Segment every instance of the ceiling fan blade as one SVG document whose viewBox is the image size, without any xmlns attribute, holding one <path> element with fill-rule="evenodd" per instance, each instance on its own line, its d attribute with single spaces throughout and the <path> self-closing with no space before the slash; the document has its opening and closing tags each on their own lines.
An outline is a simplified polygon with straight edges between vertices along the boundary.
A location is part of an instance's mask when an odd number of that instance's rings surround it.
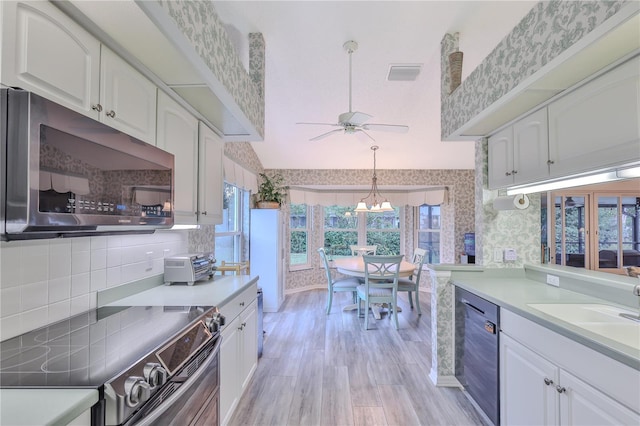
<svg viewBox="0 0 640 426">
<path fill-rule="evenodd" d="M 373 116 L 357 111 L 353 112 L 349 111 L 339 115 L 339 122 L 342 124 L 348 124 L 357 126 L 361 125 Z"/>
<path fill-rule="evenodd" d="M 383 131 L 401 133 L 406 133 L 409 131 L 409 127 L 404 125 L 379 124 L 372 124 L 365 124 L 361 127 L 366 130 Z"/>
<path fill-rule="evenodd" d="M 343 131 L 343 129 L 335 129 L 330 131 L 315 137 L 310 139 L 310 141 L 316 141 L 324 138 L 334 133 Z"/>
<path fill-rule="evenodd" d="M 358 129 L 354 131 L 357 132 L 359 132 L 363 134 L 369 139 L 374 142 L 375 142 L 375 139 L 370 135 L 362 129 Z"/>
<path fill-rule="evenodd" d="M 343 125 L 336 123 L 327 123 L 309 122 L 298 122 L 294 124 L 311 125 L 324 125 L 337 127 L 341 127 Z"/>
</svg>

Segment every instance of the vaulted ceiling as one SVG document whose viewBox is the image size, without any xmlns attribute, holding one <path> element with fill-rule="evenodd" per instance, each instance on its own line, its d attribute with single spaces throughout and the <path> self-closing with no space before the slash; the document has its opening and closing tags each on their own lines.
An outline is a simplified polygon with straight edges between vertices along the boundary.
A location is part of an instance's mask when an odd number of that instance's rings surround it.
<svg viewBox="0 0 640 426">
<path fill-rule="evenodd" d="M 265 141 L 251 142 L 264 167 L 270 169 L 370 169 L 372 165 L 371 145 L 378 145 L 377 164 L 378 169 L 474 169 L 474 146 L 472 141 L 440 141 L 440 43 L 445 33 L 459 33 L 459 46 L 464 55 L 463 80 L 538 2 L 527 1 L 214 1 L 214 6 L 234 42 L 239 55 L 248 63 L 247 35 L 251 32 L 262 32 L 266 44 L 265 115 Z M 334 129 L 330 126 L 295 124 L 301 122 L 337 123 L 339 114 L 349 110 L 349 57 L 342 45 L 350 39 L 359 45 L 352 58 L 352 109 L 374 116 L 367 122 L 406 125 L 411 129 L 405 134 L 376 131 L 368 132 L 375 142 L 361 133 L 345 134 L 338 132 L 318 141 L 308 139 Z M 420 64 L 421 71 L 416 81 L 387 81 L 387 75 L 391 64 Z"/>
</svg>

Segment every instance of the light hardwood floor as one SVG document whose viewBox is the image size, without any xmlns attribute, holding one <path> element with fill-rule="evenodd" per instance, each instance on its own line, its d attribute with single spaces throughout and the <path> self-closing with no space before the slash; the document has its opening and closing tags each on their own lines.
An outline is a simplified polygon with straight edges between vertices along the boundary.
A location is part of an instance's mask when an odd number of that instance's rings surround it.
<svg viewBox="0 0 640 426">
<path fill-rule="evenodd" d="M 325 313 L 326 291 L 313 290 L 287 296 L 280 312 L 264 314 L 265 339 L 263 355 L 259 360 L 256 373 L 242 397 L 231 421 L 231 425 L 431 425 L 481 425 L 485 424 L 460 389 L 435 387 L 428 376 L 431 365 L 431 337 L 429 296 L 423 292 L 421 301 L 422 317 L 410 309 L 406 295 L 399 296 L 399 304 L 403 310 L 399 315 L 400 330 L 396 330 L 386 314 L 379 320 L 370 319 L 368 332 L 363 330 L 363 318 L 357 318 L 357 311 L 343 312 L 342 307 L 351 303 L 351 293 L 335 293 L 331 315 Z"/>
</svg>

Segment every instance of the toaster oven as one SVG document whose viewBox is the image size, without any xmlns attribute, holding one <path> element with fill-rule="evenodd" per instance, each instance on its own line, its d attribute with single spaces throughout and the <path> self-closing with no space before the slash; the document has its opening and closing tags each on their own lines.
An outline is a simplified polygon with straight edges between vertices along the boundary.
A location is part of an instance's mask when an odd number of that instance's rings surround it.
<svg viewBox="0 0 640 426">
<path fill-rule="evenodd" d="M 197 281 L 212 278 L 216 269 L 214 265 L 216 261 L 212 253 L 189 253 L 185 254 L 167 257 L 164 260 L 164 281 L 167 286 L 173 283 L 186 283 L 191 286 Z"/>
</svg>

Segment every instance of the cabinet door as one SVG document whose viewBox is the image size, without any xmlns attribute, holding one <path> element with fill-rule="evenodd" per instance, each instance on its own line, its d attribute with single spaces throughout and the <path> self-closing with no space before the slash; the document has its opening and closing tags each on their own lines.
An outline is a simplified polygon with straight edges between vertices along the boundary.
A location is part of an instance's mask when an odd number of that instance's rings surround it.
<svg viewBox="0 0 640 426">
<path fill-rule="evenodd" d="M 148 143 L 155 144 L 156 126 L 156 86 L 144 76 L 106 47 L 102 45 L 101 60 L 101 76 L 100 101 L 102 108 L 100 115 L 101 121 L 130 135 Z"/>
<path fill-rule="evenodd" d="M 239 399 L 240 393 L 240 383 L 238 375 L 239 367 L 239 356 L 238 352 L 240 333 L 240 319 L 237 317 L 221 332 L 222 340 L 220 351 L 220 403 L 219 408 L 221 424 L 227 423 Z"/>
<path fill-rule="evenodd" d="M 255 300 L 241 313 L 243 327 L 242 332 L 242 345 L 241 350 L 242 354 L 241 361 L 241 369 L 240 373 L 241 375 L 242 391 L 248 384 L 253 372 L 257 365 L 257 301 Z"/>
<path fill-rule="evenodd" d="M 511 125 L 488 138 L 488 188 L 493 189 L 503 187 L 513 184 L 513 172 L 514 168 L 513 159 L 513 130 Z"/>
<path fill-rule="evenodd" d="M 210 129 L 200 121 L 199 166 L 198 209 L 198 221 L 202 224 L 222 224 L 223 198 L 223 164 L 222 160 L 223 156 L 224 145 L 220 138 Z"/>
<path fill-rule="evenodd" d="M 558 424 L 558 398 L 555 386 L 558 382 L 558 368 L 548 361 L 514 340 L 502 332 L 500 338 L 500 384 L 501 424 L 508 425 L 551 425 Z"/>
<path fill-rule="evenodd" d="M 7 86 L 18 87 L 31 91 L 98 120 L 98 111 L 91 108 L 98 105 L 100 69 L 100 43 L 81 27 L 49 2 L 31 2 L 3 2 L 2 30 L 2 83 Z"/>
<path fill-rule="evenodd" d="M 640 425 L 640 415 L 636 413 L 565 371 L 560 370 L 560 382 L 561 386 L 560 401 L 561 423 L 565 425 Z"/>
<path fill-rule="evenodd" d="M 513 124 L 513 158 L 514 170 L 513 172 L 514 184 L 520 184 L 532 182 L 549 176 L 548 153 L 548 130 L 547 109 L 543 108 L 529 115 Z"/>
<path fill-rule="evenodd" d="M 551 166 L 550 171 L 552 176 L 559 176 L 577 172 L 589 171 L 602 167 L 631 162 L 640 159 L 638 147 L 640 143 L 640 56 L 625 63 L 568 94 L 549 105 L 549 141 Z"/>
<path fill-rule="evenodd" d="M 158 95 L 157 130 L 157 146 L 175 155 L 175 177 L 174 206 L 175 224 L 197 224 L 197 214 L 198 162 L 198 120 L 161 90 Z"/>
</svg>

